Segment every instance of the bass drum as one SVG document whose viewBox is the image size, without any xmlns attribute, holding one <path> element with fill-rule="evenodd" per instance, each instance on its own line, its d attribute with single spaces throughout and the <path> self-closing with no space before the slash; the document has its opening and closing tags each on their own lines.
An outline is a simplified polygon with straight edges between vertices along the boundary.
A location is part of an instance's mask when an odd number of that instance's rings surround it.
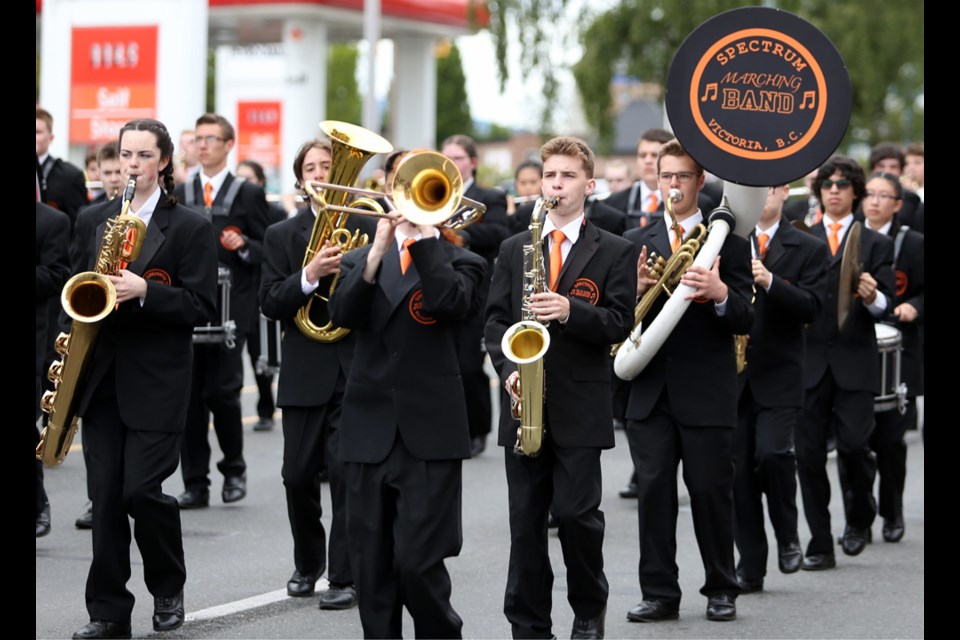
<svg viewBox="0 0 960 640">
<path fill-rule="evenodd" d="M 897 409 L 901 414 L 905 413 L 907 388 L 901 380 L 901 362 L 902 340 L 901 332 L 896 328 L 886 324 L 876 323 L 875 330 L 880 362 L 880 370 L 881 376 L 880 395 L 874 397 L 874 412 L 882 412 Z"/>
</svg>

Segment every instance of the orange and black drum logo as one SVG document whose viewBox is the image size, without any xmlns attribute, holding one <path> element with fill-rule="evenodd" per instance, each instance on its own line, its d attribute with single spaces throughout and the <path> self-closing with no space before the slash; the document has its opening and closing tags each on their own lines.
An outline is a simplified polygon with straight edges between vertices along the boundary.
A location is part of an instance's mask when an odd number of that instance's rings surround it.
<svg viewBox="0 0 960 640">
<path fill-rule="evenodd" d="M 568 295 L 581 299 L 590 304 L 595 306 L 598 302 L 600 296 L 598 287 L 595 282 L 587 278 L 579 278 L 574 283 L 570 289 Z"/>
<path fill-rule="evenodd" d="M 411 317 L 417 322 L 423 325 L 432 325 L 438 321 L 423 310 L 423 300 L 424 298 L 422 289 L 418 289 L 411 295 L 408 307 Z"/>
<path fill-rule="evenodd" d="M 162 269 L 155 268 L 144 272 L 142 277 L 146 280 L 155 282 L 169 286 L 172 282 L 171 278 L 168 272 Z"/>
<path fill-rule="evenodd" d="M 833 153 L 846 131 L 851 109 L 851 83 L 841 55 L 821 31 L 797 16 L 780 10 L 756 7 L 731 10 L 713 17 L 692 32 L 677 51 L 668 76 L 666 109 L 677 138 L 696 161 L 723 180 L 753 186 L 788 183 L 818 166 Z"/>
<path fill-rule="evenodd" d="M 895 270 L 895 279 L 896 295 L 899 297 L 903 296 L 906 292 L 909 285 L 908 275 L 904 271 L 897 269 L 899 270 Z"/>
</svg>

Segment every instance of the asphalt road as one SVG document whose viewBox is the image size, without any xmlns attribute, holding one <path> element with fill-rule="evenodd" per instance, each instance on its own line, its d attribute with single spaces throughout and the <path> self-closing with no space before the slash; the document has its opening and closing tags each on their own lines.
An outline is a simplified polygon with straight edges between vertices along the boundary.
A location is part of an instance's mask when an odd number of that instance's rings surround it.
<svg viewBox="0 0 960 640">
<path fill-rule="evenodd" d="M 617 431 L 617 447 L 603 454 L 603 509 L 606 518 L 605 567 L 610 587 L 606 626 L 607 638 L 923 638 L 924 632 L 924 451 L 918 431 L 908 433 L 908 473 L 905 497 L 906 536 L 898 545 L 882 542 L 879 519 L 874 526 L 874 542 L 858 557 L 846 557 L 837 549 L 837 570 L 784 575 L 777 572 L 775 552 L 771 557 L 764 592 L 739 597 L 737 622 L 717 623 L 704 620 L 705 598 L 698 593 L 704 577 L 687 502 L 682 499 L 677 535 L 681 586 L 684 592 L 679 621 L 645 624 L 628 623 L 624 614 L 641 599 L 637 576 L 638 546 L 635 503 L 617 496 L 631 469 L 625 433 Z M 245 454 L 248 466 L 248 497 L 228 506 L 218 500 L 222 479 L 213 466 L 210 509 L 182 512 L 188 578 L 185 590 L 187 622 L 179 631 L 161 635 L 170 638 L 360 638 L 362 631 L 357 611 L 327 612 L 317 609 L 317 598 L 287 598 L 284 586 L 293 569 L 292 550 L 281 478 L 282 435 L 278 425 L 273 432 L 254 432 L 256 387 L 244 388 Z M 463 547 L 460 556 L 447 562 L 453 581 L 453 604 L 464 621 L 463 633 L 466 638 L 509 638 L 510 628 L 501 612 L 509 551 L 504 452 L 490 441 L 486 453 L 463 464 Z M 59 468 L 47 470 L 46 481 L 52 507 L 53 532 L 36 541 L 36 638 L 65 638 L 88 622 L 83 591 L 91 555 L 90 532 L 74 529 L 73 522 L 85 504 L 85 471 L 81 453 L 74 451 Z M 128 587 L 138 598 L 132 621 L 134 637 L 162 637 L 151 628 L 152 600 L 143 583 L 142 563 L 135 544 L 132 548 L 133 575 Z M 555 635 L 567 638 L 574 617 L 566 601 L 566 576 L 558 541 L 552 533 L 551 554 L 555 576 L 553 618 Z M 834 459 L 828 463 L 834 488 L 832 507 L 834 534 L 841 534 L 843 523 Z M 179 472 L 167 481 L 164 491 L 175 496 L 183 489 Z M 405 614 L 404 636 L 414 637 L 412 620 Z M 800 538 L 805 546 L 810 534 L 801 515 Z M 215 463 L 220 453 L 211 434 Z M 331 503 L 325 489 L 323 507 Z"/>
</svg>

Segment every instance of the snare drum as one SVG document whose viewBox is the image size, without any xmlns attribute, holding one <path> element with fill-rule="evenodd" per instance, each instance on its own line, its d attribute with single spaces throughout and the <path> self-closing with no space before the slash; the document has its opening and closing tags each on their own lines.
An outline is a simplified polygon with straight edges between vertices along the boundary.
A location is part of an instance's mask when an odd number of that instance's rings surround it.
<svg viewBox="0 0 960 640">
<path fill-rule="evenodd" d="M 230 349 L 235 348 L 236 322 L 231 318 L 230 303 L 231 277 L 229 269 L 225 267 L 218 267 L 218 291 L 217 304 L 220 319 L 218 323 L 209 323 L 194 328 L 193 337 L 194 344 L 223 344 Z"/>
<path fill-rule="evenodd" d="M 261 352 L 255 364 L 256 375 L 274 375 L 279 371 L 281 358 L 281 345 L 282 335 L 281 322 L 269 319 L 261 313 L 259 326 L 260 338 L 260 348 Z"/>
<path fill-rule="evenodd" d="M 876 323 L 875 329 L 880 361 L 881 384 L 880 393 L 874 400 L 874 412 L 880 412 L 896 409 L 902 414 L 906 409 L 906 385 L 901 382 L 901 364 L 902 338 L 900 330 L 886 324 Z"/>
</svg>

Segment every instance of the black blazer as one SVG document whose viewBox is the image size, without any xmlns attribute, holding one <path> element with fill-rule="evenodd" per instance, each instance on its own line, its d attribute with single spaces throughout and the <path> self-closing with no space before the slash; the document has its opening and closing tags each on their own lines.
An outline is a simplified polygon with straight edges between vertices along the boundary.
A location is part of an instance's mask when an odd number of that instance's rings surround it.
<svg viewBox="0 0 960 640">
<path fill-rule="evenodd" d="M 879 358 L 874 325 L 877 321 L 860 300 L 854 299 L 844 331 L 839 334 L 837 324 L 837 303 L 842 255 L 849 236 L 847 232 L 835 256 L 827 255 L 826 291 L 823 312 L 810 326 L 807 333 L 807 357 L 805 369 L 805 388 L 812 388 L 820 381 L 829 367 L 839 387 L 843 389 L 869 391 L 875 394 L 880 392 Z M 890 311 L 894 300 L 893 241 L 864 227 L 862 231 L 860 255 L 864 271 L 868 271 L 877 282 L 878 291 L 883 293 L 887 301 L 887 308 L 884 315 Z M 827 242 L 827 232 L 822 221 L 811 228 L 811 233 L 822 241 Z"/>
<path fill-rule="evenodd" d="M 259 280 L 258 268 L 262 260 L 262 241 L 271 216 L 263 189 L 249 181 L 244 181 L 227 215 L 213 215 L 211 221 L 218 238 L 216 256 L 220 264 L 229 268 L 231 274 L 230 307 L 232 319 L 236 321 L 239 332 L 245 334 L 258 329 L 253 323 L 257 315 Z M 175 193 L 179 202 L 184 203 L 187 185 L 193 188 L 194 209 L 205 217 L 202 184 L 198 173 L 190 182 L 177 185 Z M 227 250 L 219 240 L 219 234 L 228 227 L 238 229 L 246 241 L 247 257 L 241 259 L 240 252 Z M 231 184 L 236 178 L 231 172 L 225 179 L 214 200 L 214 207 L 222 205 Z"/>
<path fill-rule="evenodd" d="M 423 460 L 465 459 L 471 457 L 466 406 L 458 356 L 458 331 L 464 319 L 479 312 L 479 288 L 484 275 L 485 260 L 441 239 L 429 238 L 411 244 L 412 266 L 402 276 L 396 242 L 392 242 L 372 284 L 362 279 L 369 247 L 347 253 L 341 261 L 341 280 L 328 304 L 335 324 L 357 331 L 356 347 L 343 401 L 340 455 L 345 462 L 382 463 L 399 437 L 413 456 Z"/>
<path fill-rule="evenodd" d="M 484 203 L 487 207 L 483 218 L 460 232 L 466 243 L 465 247 L 484 258 L 487 263 L 487 268 L 484 280 L 482 284 L 482 293 L 485 297 L 492 276 L 493 262 L 497 256 L 501 242 L 512 234 L 506 213 L 506 193 L 499 189 L 488 189 L 480 187 L 474 182 L 464 194 L 465 197 Z"/>
<path fill-rule="evenodd" d="M 79 407 L 82 416 L 98 384 L 114 384 L 121 419 L 133 430 L 179 432 L 184 430 L 191 385 L 193 349 L 192 335 L 194 326 L 214 320 L 216 312 L 217 272 L 214 231 L 203 217 L 180 205 L 166 206 L 159 204 L 153 213 L 139 258 L 127 268 L 146 279 L 148 289 L 142 305 L 137 299 L 124 302 L 103 321 Z M 74 272 L 93 270 L 106 219 L 116 217 L 121 207 L 120 198 L 82 211 L 76 226 Z M 112 367 L 115 372 L 112 380 L 104 377 Z"/>
<path fill-rule="evenodd" d="M 70 237 L 70 220 L 65 214 L 37 201 L 36 209 L 36 366 L 38 385 L 42 376 L 45 376 L 44 363 L 51 342 L 56 338 L 56 327 L 50 327 L 50 305 L 59 305 L 61 291 L 70 273 L 69 247 Z"/>
<path fill-rule="evenodd" d="M 562 268 L 557 289 L 570 299 L 570 316 L 565 326 L 555 321 L 550 323 L 551 344 L 544 358 L 545 384 L 545 419 L 549 436 L 559 447 L 589 447 L 610 448 L 614 446 L 610 384 L 609 350 L 612 344 L 623 340 L 631 330 L 636 287 L 636 252 L 630 244 L 586 221 Z M 511 448 L 515 443 L 518 424 L 509 410 L 510 402 L 502 384 L 518 366 L 505 357 L 501 348 L 502 337 L 510 326 L 521 320 L 523 291 L 523 247 L 532 241 L 529 229 L 503 242 L 497 262 L 486 308 L 485 344 L 500 379 L 502 395 L 498 444 Z M 545 264 L 545 269 L 549 280 L 549 265 Z"/>
<path fill-rule="evenodd" d="M 585 216 L 597 227 L 618 236 L 622 235 L 626 228 L 626 215 L 618 209 L 608 206 L 604 201 L 588 198 L 585 204 Z M 528 229 L 535 203 L 527 203 L 518 207 L 514 215 L 510 219 L 512 234 L 520 233 Z"/>
<path fill-rule="evenodd" d="M 742 384 L 749 384 L 754 398 L 761 405 L 767 407 L 802 407 L 804 400 L 803 371 L 805 351 L 804 326 L 812 323 L 821 312 L 825 292 L 827 245 L 809 234 L 798 230 L 782 217 L 778 229 L 770 242 L 764 264 L 773 276 L 769 293 L 757 285 L 754 302 L 754 319 L 747 348 L 747 366 L 741 377 Z"/>
<path fill-rule="evenodd" d="M 71 163 L 62 159 L 48 156 L 43 169 L 52 163 L 46 177 L 45 192 L 46 204 L 65 213 L 71 221 L 71 229 L 75 225 L 78 214 L 81 208 L 88 204 L 88 195 L 83 171 Z"/>
<path fill-rule="evenodd" d="M 342 369 L 345 378 L 349 373 L 355 341 L 355 333 L 351 331 L 344 339 L 334 343 L 317 342 L 305 336 L 293 321 L 298 311 L 312 298 L 310 310 L 311 320 L 318 326 L 325 326 L 329 320 L 326 303 L 314 294 L 306 295 L 301 290 L 302 267 L 316 218 L 309 208 L 303 208 L 294 217 L 269 226 L 264 241 L 262 273 L 259 295 L 263 315 L 283 322 L 282 356 L 278 387 L 277 405 L 305 407 L 322 406 L 328 403 L 333 395 Z M 376 223 L 372 218 L 356 215 L 348 217 L 348 229 L 352 232 L 359 229 L 371 239 L 375 233 Z M 328 296 L 333 276 L 321 279 L 316 293 Z"/>
<path fill-rule="evenodd" d="M 894 321 L 894 326 L 900 330 L 903 350 L 901 356 L 901 381 L 906 383 L 910 397 L 924 394 L 922 335 L 924 316 L 924 235 L 915 231 L 911 228 L 905 237 L 895 264 L 895 278 L 896 298 L 891 310 L 901 303 L 909 303 L 917 309 L 918 317 L 914 322 L 906 323 Z M 896 238 L 900 225 L 891 225 L 888 237 Z"/>
<path fill-rule="evenodd" d="M 659 351 L 644 370 L 631 383 L 626 419 L 643 420 L 649 416 L 662 392 L 666 389 L 674 418 L 682 424 L 689 426 L 723 426 L 732 428 L 736 426 L 738 389 L 734 335 L 749 333 L 753 319 L 752 298 L 753 284 L 750 245 L 744 238 L 729 233 L 722 246 L 720 253 L 720 277 L 729 290 L 725 316 L 717 316 L 714 303 L 692 301 Z M 634 243 L 638 249 L 645 247 L 665 257 L 672 255 L 666 224 L 662 218 L 651 225 L 627 232 L 624 237 Z M 666 296 L 661 294 L 644 320 L 647 326 L 654 321 L 666 302 Z"/>
<path fill-rule="evenodd" d="M 644 211 L 644 216 L 636 215 L 630 215 L 630 195 L 634 185 L 626 189 L 613 193 L 603 200 L 604 204 L 626 214 L 625 225 L 625 230 L 640 228 L 640 222 L 643 216 L 648 220 L 648 226 L 657 220 L 662 219 L 664 212 L 664 201 L 660 199 L 656 211 L 648 214 Z M 706 219 L 717 204 L 717 201 L 702 189 L 698 194 L 698 205 Z M 634 211 L 638 211 L 641 204 L 639 186 L 634 204 Z"/>
</svg>

